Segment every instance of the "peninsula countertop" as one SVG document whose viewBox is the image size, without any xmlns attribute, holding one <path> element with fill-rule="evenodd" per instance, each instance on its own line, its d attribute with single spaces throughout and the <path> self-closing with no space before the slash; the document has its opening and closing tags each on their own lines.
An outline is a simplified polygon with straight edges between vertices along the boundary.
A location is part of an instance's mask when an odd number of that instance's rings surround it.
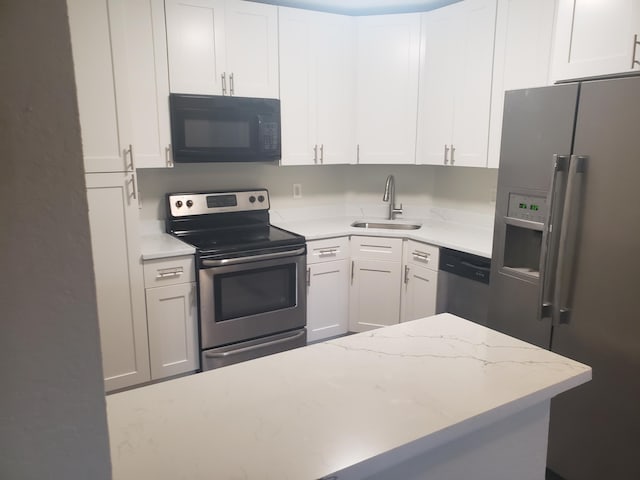
<svg viewBox="0 0 640 480">
<path fill-rule="evenodd" d="M 317 479 L 420 441 L 433 448 L 526 409 L 591 379 L 591 369 L 584 365 L 449 314 L 443 314 L 324 342 L 231 366 L 107 396 L 107 408 L 114 479 L 289 479 L 294 480 Z"/>
</svg>

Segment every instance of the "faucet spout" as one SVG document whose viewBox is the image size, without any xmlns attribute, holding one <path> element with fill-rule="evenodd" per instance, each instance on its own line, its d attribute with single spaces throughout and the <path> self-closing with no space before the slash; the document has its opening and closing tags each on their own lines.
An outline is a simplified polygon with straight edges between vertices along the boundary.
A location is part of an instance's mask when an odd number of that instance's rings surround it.
<svg viewBox="0 0 640 480">
<path fill-rule="evenodd" d="M 403 212 L 401 203 L 399 209 L 395 205 L 395 180 L 393 175 L 388 175 L 386 180 L 385 185 L 383 196 L 383 201 L 389 201 L 389 210 L 388 219 L 391 220 L 395 219 L 395 215 L 404 213 Z"/>
</svg>

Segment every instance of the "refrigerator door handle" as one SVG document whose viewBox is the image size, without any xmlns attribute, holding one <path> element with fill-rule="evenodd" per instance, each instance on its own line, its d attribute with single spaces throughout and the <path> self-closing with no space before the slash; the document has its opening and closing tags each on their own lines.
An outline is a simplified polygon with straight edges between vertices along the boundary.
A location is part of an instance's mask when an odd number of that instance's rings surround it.
<svg viewBox="0 0 640 480">
<path fill-rule="evenodd" d="M 541 320 L 552 316 L 552 297 L 554 282 L 554 275 L 556 268 L 558 245 L 561 229 L 561 225 L 567 181 L 567 173 L 569 169 L 569 155 L 554 155 L 554 163 L 551 183 L 547 200 L 548 209 L 546 222 L 543 231 L 539 271 L 539 286 L 538 319 Z"/>
<path fill-rule="evenodd" d="M 554 325 L 570 323 L 572 289 L 576 254 L 577 239 L 582 213 L 583 189 L 588 156 L 572 155 L 570 164 L 564 212 L 562 218 L 562 230 L 560 236 L 558 251 L 558 259 L 554 292 L 553 309 L 553 321 Z"/>
</svg>

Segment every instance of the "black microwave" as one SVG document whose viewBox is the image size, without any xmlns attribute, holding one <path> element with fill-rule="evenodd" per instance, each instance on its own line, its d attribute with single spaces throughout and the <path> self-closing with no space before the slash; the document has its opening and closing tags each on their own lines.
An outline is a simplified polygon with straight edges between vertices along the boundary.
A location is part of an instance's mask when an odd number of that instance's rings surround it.
<svg viewBox="0 0 640 480">
<path fill-rule="evenodd" d="M 267 162 L 281 159 L 281 140 L 280 101 L 276 99 L 184 94 L 170 94 L 169 98 L 170 108 L 173 161 L 177 163 L 200 162 Z"/>
</svg>

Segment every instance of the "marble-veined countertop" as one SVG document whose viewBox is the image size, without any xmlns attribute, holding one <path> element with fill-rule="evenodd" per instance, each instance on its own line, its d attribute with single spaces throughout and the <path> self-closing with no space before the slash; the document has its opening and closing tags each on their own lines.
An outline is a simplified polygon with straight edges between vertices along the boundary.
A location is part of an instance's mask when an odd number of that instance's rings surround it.
<svg viewBox="0 0 640 480">
<path fill-rule="evenodd" d="M 308 240 L 314 240 L 344 236 L 359 235 L 407 238 L 441 247 L 445 247 L 485 257 L 491 258 L 493 231 L 491 226 L 434 219 L 407 219 L 397 220 L 398 223 L 420 223 L 421 227 L 415 230 L 365 229 L 350 226 L 356 220 L 385 221 L 381 219 L 363 217 L 341 216 L 303 220 L 288 220 L 280 219 L 276 216 L 272 216 L 271 224 L 304 236 Z M 141 238 L 141 248 L 143 260 L 171 257 L 195 253 L 195 248 L 163 232 L 158 229 L 156 232 L 147 232 Z"/>
<path fill-rule="evenodd" d="M 433 448 L 512 415 L 590 380 L 591 369 L 584 365 L 449 314 L 439 315 L 359 334 L 352 335 L 231 366 L 107 396 L 107 407 L 114 480 L 234 479 L 289 480 L 317 479 L 392 451 L 401 452 L 405 445 L 419 441 L 427 448 Z"/>
</svg>

